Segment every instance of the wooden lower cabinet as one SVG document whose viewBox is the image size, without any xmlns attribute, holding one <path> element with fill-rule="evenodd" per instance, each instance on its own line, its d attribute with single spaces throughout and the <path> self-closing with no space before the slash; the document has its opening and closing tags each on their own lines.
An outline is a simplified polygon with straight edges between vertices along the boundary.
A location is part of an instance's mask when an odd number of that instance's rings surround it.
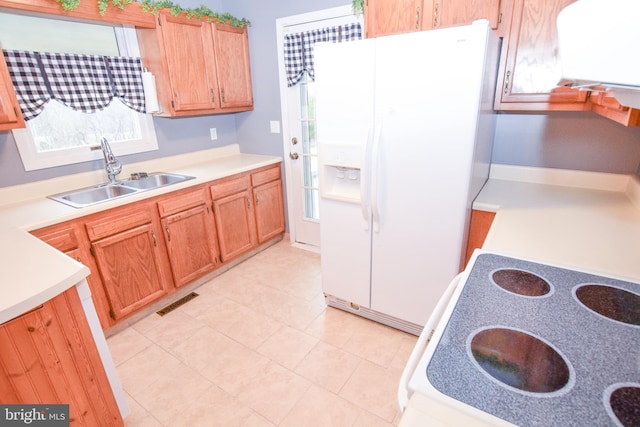
<svg viewBox="0 0 640 427">
<path fill-rule="evenodd" d="M 482 247 L 496 214 L 495 212 L 491 212 L 478 210 L 473 210 L 471 218 L 469 235 L 467 247 L 465 266 L 462 266 L 461 270 L 467 265 L 474 250 Z"/>
<path fill-rule="evenodd" d="M 229 261 L 237 258 L 285 231 L 280 165 L 277 164 L 129 204 L 33 231 L 32 234 L 89 267 L 91 273 L 88 278 L 93 300 L 102 327 L 105 331 L 127 317 L 147 307 L 152 303 L 205 276 Z"/>
<path fill-rule="evenodd" d="M 69 404 L 70 426 L 122 426 L 123 422 L 86 318 L 75 286 L 26 313 L 0 325 L 0 404 Z"/>
<path fill-rule="evenodd" d="M 249 187 L 246 190 L 217 199 L 213 200 L 216 226 L 222 261 L 226 262 L 254 248 L 257 244 L 257 236 L 254 217 L 253 206 L 251 202 L 251 193 Z"/>
<path fill-rule="evenodd" d="M 256 226 L 258 243 L 262 243 L 284 232 L 285 230 L 283 201 L 282 184 L 280 177 L 280 167 L 278 165 L 252 174 L 253 196 L 255 210 Z"/>
<path fill-rule="evenodd" d="M 85 224 L 95 259 L 110 306 L 110 316 L 115 320 L 121 319 L 165 295 L 170 291 L 166 270 L 167 266 L 164 243 L 155 223 L 149 206 L 145 204 L 139 209 L 125 209 L 122 214 L 116 215 L 107 212 L 106 216 L 101 216 Z"/>
<path fill-rule="evenodd" d="M 203 188 L 198 190 L 177 196 L 158 202 L 158 208 L 162 217 L 162 226 L 174 283 L 177 288 L 183 286 L 214 270 L 221 262 L 219 254 L 213 215 L 209 207 L 206 190 Z"/>
<path fill-rule="evenodd" d="M 110 308 L 100 276 L 97 272 L 97 267 L 95 260 L 90 251 L 90 243 L 87 239 L 84 229 L 84 224 L 82 220 L 73 220 L 33 231 L 32 234 L 36 237 L 55 248 L 88 267 L 92 273 L 86 278 L 90 288 L 93 302 L 97 312 L 100 323 L 103 329 L 106 329 L 113 325 L 114 319 L 109 316 Z"/>
</svg>

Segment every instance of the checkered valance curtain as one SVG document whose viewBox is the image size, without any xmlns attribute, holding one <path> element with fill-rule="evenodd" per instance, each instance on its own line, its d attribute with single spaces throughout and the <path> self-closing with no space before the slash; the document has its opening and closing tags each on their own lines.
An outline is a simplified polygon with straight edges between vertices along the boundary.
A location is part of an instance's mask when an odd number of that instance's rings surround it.
<svg viewBox="0 0 640 427">
<path fill-rule="evenodd" d="M 284 58 L 287 77 L 287 85 L 290 87 L 296 85 L 301 79 L 305 72 L 314 80 L 314 45 L 319 42 L 337 42 L 357 40 L 362 38 L 362 31 L 360 23 L 352 23 L 350 24 L 313 30 L 305 32 L 285 35 L 284 42 Z"/>
<path fill-rule="evenodd" d="M 14 85 L 22 112 L 25 120 L 29 120 L 41 113 L 49 100 L 54 99 L 75 110 L 90 113 L 102 110 L 108 106 L 114 97 L 118 98 L 128 107 L 141 113 L 145 113 L 145 98 L 141 74 L 143 69 L 140 58 L 53 53 L 3 50 L 12 81 Z"/>
</svg>

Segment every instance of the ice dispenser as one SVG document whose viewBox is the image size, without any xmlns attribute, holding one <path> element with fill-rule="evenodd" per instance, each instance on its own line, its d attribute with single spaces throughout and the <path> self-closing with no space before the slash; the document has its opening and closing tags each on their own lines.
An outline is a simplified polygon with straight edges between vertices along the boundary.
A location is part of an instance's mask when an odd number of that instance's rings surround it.
<svg viewBox="0 0 640 427">
<path fill-rule="evenodd" d="M 345 143 L 323 143 L 320 155 L 321 167 L 320 178 L 321 182 L 320 187 L 320 195 L 324 198 L 356 203 L 360 203 L 361 170 L 362 154 L 362 146 L 360 145 Z"/>
</svg>

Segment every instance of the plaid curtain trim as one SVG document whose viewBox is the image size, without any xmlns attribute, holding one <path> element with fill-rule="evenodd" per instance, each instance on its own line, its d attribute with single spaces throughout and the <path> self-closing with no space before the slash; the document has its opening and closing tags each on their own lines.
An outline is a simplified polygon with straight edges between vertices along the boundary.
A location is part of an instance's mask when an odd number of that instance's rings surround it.
<svg viewBox="0 0 640 427">
<path fill-rule="evenodd" d="M 6 51 L 5 49 L 4 53 L 10 76 L 12 80 L 25 121 L 35 117 L 41 113 L 47 103 L 51 98 L 46 82 L 42 76 L 36 54 L 34 52 L 18 51 Z"/>
<path fill-rule="evenodd" d="M 113 84 L 114 96 L 118 97 L 125 105 L 134 110 L 141 113 L 145 113 L 146 109 L 145 96 L 142 78 L 143 65 L 140 58 L 124 57 L 105 57 L 109 67 Z"/>
<path fill-rule="evenodd" d="M 75 110 L 90 113 L 102 110 L 108 106 L 114 97 L 121 99 L 123 103 L 134 110 L 142 113 L 146 112 L 141 74 L 142 66 L 140 58 L 113 57 L 54 53 L 45 53 L 3 50 L 23 115 L 25 120 L 29 120 L 40 114 L 49 100 L 54 99 Z"/>
<path fill-rule="evenodd" d="M 301 33 L 285 35 L 284 44 L 284 55 L 287 83 L 290 88 L 300 81 L 305 72 L 313 79 L 315 78 L 314 71 L 314 47 L 317 42 L 337 42 L 358 40 L 362 38 L 362 29 L 360 23 L 357 22 L 340 26 L 317 29 Z"/>
</svg>

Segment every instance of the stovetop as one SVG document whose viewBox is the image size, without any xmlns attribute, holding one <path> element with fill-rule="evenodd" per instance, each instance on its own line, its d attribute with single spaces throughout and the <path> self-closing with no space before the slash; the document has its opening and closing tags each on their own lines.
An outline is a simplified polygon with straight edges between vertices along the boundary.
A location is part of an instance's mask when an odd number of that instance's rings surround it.
<svg viewBox="0 0 640 427">
<path fill-rule="evenodd" d="M 428 380 L 438 391 L 459 401 L 520 426 L 621 426 L 640 425 L 640 284 L 489 253 L 477 256 L 426 370 Z"/>
</svg>

